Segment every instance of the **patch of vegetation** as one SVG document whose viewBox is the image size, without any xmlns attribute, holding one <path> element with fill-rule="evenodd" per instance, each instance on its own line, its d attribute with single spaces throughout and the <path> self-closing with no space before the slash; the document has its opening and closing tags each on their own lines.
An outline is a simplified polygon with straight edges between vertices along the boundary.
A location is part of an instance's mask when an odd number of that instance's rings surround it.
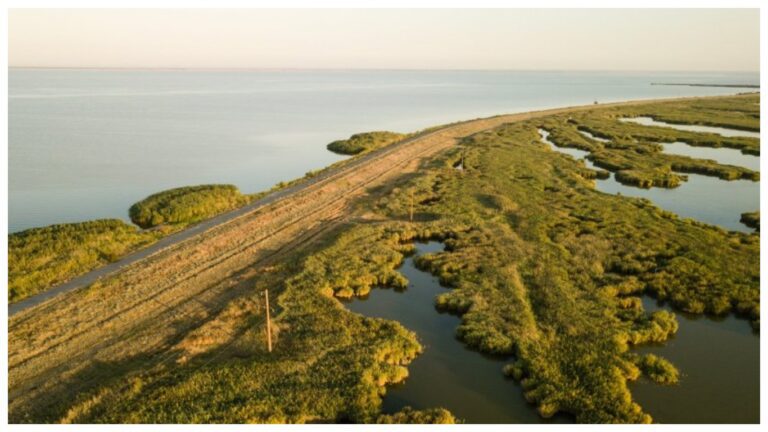
<svg viewBox="0 0 768 432">
<path fill-rule="evenodd" d="M 646 354 L 646 355 L 639 357 L 637 363 L 642 372 L 653 381 L 659 384 L 669 385 L 678 383 L 679 377 L 679 372 L 675 366 L 667 360 L 652 354 Z"/>
<path fill-rule="evenodd" d="M 30 229 L 9 235 L 8 258 L 9 273 L 8 288 L 9 302 L 16 302 L 92 269 L 116 260 L 127 253 L 153 242 L 163 235 L 163 231 L 142 232 L 135 227 L 117 219 L 104 219 L 86 222 L 52 225 L 47 227 Z"/>
<path fill-rule="evenodd" d="M 355 155 L 385 146 L 401 140 L 409 135 L 399 133 L 384 131 L 375 131 L 355 134 L 348 139 L 335 141 L 327 145 L 328 150 L 339 154 L 350 155 Z"/>
<path fill-rule="evenodd" d="M 457 422 L 453 415 L 447 410 L 438 408 L 425 410 L 415 410 L 410 407 L 405 407 L 404 409 L 394 414 L 388 415 L 382 415 L 378 418 L 377 423 L 382 424 L 453 424 Z"/>
<path fill-rule="evenodd" d="M 742 213 L 740 221 L 747 226 L 754 229 L 759 232 L 760 228 L 760 211 L 755 211 L 757 212 L 752 212 Z"/>
<path fill-rule="evenodd" d="M 160 225 L 189 224 L 201 221 L 242 206 L 250 202 L 250 197 L 240 193 L 236 186 L 230 185 L 200 185 L 171 189 L 154 194 L 132 205 L 129 210 L 130 219 L 137 225 L 143 228 L 152 228 Z"/>
</svg>

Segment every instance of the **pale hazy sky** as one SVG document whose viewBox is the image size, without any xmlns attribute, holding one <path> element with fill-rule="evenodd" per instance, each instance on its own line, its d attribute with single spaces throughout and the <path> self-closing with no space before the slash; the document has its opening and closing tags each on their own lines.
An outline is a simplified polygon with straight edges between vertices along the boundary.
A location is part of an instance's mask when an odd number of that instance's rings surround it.
<svg viewBox="0 0 768 432">
<path fill-rule="evenodd" d="M 510 69 L 688 70 L 759 71 L 759 9 L 726 9 L 556 10 L 534 9 L 406 10 L 402 9 L 314 10 L 148 10 L 44 10 L 9 10 L 9 66 L 119 67 L 279 68 Z"/>
</svg>

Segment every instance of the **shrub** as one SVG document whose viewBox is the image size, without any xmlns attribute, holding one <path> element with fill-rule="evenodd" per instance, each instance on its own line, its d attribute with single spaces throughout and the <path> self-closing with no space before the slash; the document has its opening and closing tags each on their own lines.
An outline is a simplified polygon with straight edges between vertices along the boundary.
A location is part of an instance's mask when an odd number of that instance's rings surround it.
<svg viewBox="0 0 768 432">
<path fill-rule="evenodd" d="M 131 206 L 129 212 L 131 220 L 137 225 L 143 228 L 150 228 L 165 224 L 188 224 L 198 222 L 244 205 L 250 201 L 249 197 L 242 195 L 234 185 L 202 185 L 171 189 L 154 194 Z"/>
</svg>

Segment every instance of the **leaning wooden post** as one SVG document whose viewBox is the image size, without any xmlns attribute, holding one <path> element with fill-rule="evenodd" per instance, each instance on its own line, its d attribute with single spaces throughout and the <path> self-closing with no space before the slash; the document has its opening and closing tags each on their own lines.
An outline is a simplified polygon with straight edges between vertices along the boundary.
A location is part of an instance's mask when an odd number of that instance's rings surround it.
<svg viewBox="0 0 768 432">
<path fill-rule="evenodd" d="M 270 311 L 269 304 L 268 290 L 264 290 L 266 309 L 266 327 L 267 337 L 268 351 L 270 352 L 272 351 L 271 332 Z"/>
</svg>

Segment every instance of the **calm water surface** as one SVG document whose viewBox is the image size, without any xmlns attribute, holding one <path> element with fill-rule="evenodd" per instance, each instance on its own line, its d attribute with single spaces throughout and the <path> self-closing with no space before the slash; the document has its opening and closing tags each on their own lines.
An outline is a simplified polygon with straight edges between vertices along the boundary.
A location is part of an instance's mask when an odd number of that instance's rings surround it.
<svg viewBox="0 0 768 432">
<path fill-rule="evenodd" d="M 727 148 L 713 148 L 692 146 L 688 144 L 680 142 L 675 142 L 671 143 L 662 143 L 665 153 L 687 156 L 702 159 L 707 159 L 714 160 L 721 164 L 740 166 L 756 171 L 760 171 L 760 157 L 752 155 L 745 154 L 738 150 Z"/>
<path fill-rule="evenodd" d="M 558 416 L 548 420 L 540 418 L 533 407 L 525 401 L 520 384 L 503 376 L 502 369 L 509 359 L 487 356 L 469 349 L 454 336 L 461 319 L 454 315 L 438 312 L 435 307 L 435 297 L 446 291 L 434 276 L 415 267 L 412 257 L 408 257 L 399 270 L 409 281 L 408 289 L 400 292 L 390 289 L 373 289 L 368 298 L 352 300 L 346 304 L 349 309 L 366 316 L 397 320 L 407 328 L 415 332 L 424 348 L 424 352 L 415 359 L 408 367 L 410 375 L 404 383 L 388 387 L 383 403 L 383 412 L 392 413 L 409 406 L 419 409 L 444 407 L 460 418 L 470 423 L 533 423 L 570 421 L 568 416 Z M 417 255 L 442 251 L 444 246 L 439 242 L 416 243 Z"/>
<path fill-rule="evenodd" d="M 760 133 L 758 132 L 746 131 L 719 127 L 692 125 L 682 125 L 667 123 L 668 122 L 657 121 L 650 117 L 637 117 L 635 118 L 624 118 L 619 120 L 650 126 L 658 126 L 693 132 L 701 132 L 718 134 L 727 137 L 747 137 L 760 138 Z"/>
<path fill-rule="evenodd" d="M 660 423 L 758 423 L 760 419 L 760 349 L 759 334 L 753 331 L 748 321 L 730 316 L 716 319 L 700 316 L 693 316 L 677 312 L 679 327 L 677 334 L 663 345 L 645 345 L 635 352 L 658 354 L 673 362 L 681 372 L 680 384 L 669 386 L 661 386 L 644 379 L 630 385 L 631 390 L 638 403 Z M 661 309 L 672 310 L 667 306 L 661 306 L 654 300 L 646 296 L 642 299 L 646 311 L 651 312 Z"/>
<path fill-rule="evenodd" d="M 707 83 L 728 82 L 757 83 L 758 74 L 459 71 L 150 71 L 10 69 L 9 78 L 9 230 L 13 232 L 30 227 L 105 217 L 127 218 L 127 209 L 133 202 L 162 189 L 204 183 L 234 183 L 247 193 L 265 190 L 281 180 L 289 180 L 343 158 L 325 150 L 325 143 L 362 131 L 379 130 L 412 131 L 442 123 L 495 114 L 561 106 L 644 98 L 725 94 L 735 93 L 734 89 L 649 85 L 664 80 Z"/>
</svg>

